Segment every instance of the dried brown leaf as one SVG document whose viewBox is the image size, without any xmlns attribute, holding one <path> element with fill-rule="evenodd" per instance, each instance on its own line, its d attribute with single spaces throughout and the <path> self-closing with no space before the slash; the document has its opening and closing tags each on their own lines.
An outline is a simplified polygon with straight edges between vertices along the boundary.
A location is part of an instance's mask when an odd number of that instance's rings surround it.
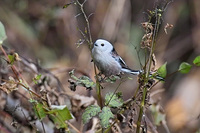
<svg viewBox="0 0 200 133">
<path fill-rule="evenodd" d="M 0 84 L 0 89 L 1 89 L 8 94 L 12 92 L 13 91 L 19 89 L 17 87 L 17 83 L 16 83 L 14 78 L 10 76 L 8 81 L 4 82 Z"/>
<path fill-rule="evenodd" d="M 165 33 L 168 34 L 167 30 L 173 28 L 173 26 L 174 25 L 170 24 L 167 23 L 164 28 Z"/>
<path fill-rule="evenodd" d="M 82 111 L 82 110 L 91 105 L 97 105 L 97 102 L 95 98 L 93 97 L 89 97 L 76 94 L 77 95 L 72 96 L 71 99 L 72 113 L 73 111 L 75 116 L 79 116 Z"/>
</svg>

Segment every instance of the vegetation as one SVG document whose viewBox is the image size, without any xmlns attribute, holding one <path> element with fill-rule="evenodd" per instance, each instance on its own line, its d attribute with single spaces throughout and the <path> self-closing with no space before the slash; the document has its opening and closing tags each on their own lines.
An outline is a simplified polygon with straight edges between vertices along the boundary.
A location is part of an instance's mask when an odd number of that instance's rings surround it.
<svg viewBox="0 0 200 133">
<path fill-rule="evenodd" d="M 93 33 L 101 31 L 94 31 L 97 21 L 91 23 L 93 17 L 100 17 L 97 12 L 93 14 L 87 12 L 91 12 L 88 7 L 89 0 L 82 1 L 76 0 L 64 5 L 62 10 L 67 14 L 73 10 L 77 10 L 77 15 L 72 14 L 67 21 L 67 23 L 72 23 L 76 30 L 76 37 L 72 32 L 68 37 L 78 41 L 75 43 L 77 48 L 73 49 L 71 45 L 66 46 L 67 50 L 67 54 L 63 51 L 57 46 L 52 45 L 59 40 L 52 38 L 51 23 L 55 23 L 52 19 L 58 17 L 54 10 L 50 11 L 46 19 L 50 23 L 47 31 L 41 31 L 38 37 L 45 41 L 56 48 L 48 50 L 42 46 L 34 58 L 40 58 L 45 63 L 52 62 L 48 59 L 56 56 L 50 54 L 53 50 L 60 51 L 66 55 L 71 52 L 70 57 L 73 56 L 73 52 L 79 53 L 76 59 L 71 58 L 72 63 L 81 61 L 80 67 L 75 68 L 75 65 L 71 67 L 56 66 L 49 65 L 52 69 L 46 69 L 38 62 L 34 62 L 23 56 L 26 52 L 21 46 L 13 48 L 23 49 L 18 52 L 14 51 L 6 46 L 10 44 L 5 40 L 13 37 L 9 30 L 9 23 L 4 28 L 3 21 L 12 23 L 5 16 L 0 23 L 0 33 L 1 65 L 0 69 L 1 77 L 1 83 L 0 87 L 1 91 L 1 113 L 7 114 L 1 117 L 0 121 L 1 125 L 0 131 L 5 132 L 77 132 L 102 132 L 106 133 L 111 132 L 134 132 L 139 133 L 144 132 L 151 132 L 155 133 L 160 132 L 175 132 L 185 130 L 199 132 L 198 122 L 191 128 L 186 117 L 188 109 L 183 111 L 180 117 L 169 118 L 169 121 L 166 120 L 167 115 L 172 116 L 177 114 L 172 111 L 180 111 L 176 108 L 180 99 L 174 101 L 167 98 L 166 109 L 166 113 L 161 102 L 163 100 L 162 96 L 163 90 L 160 86 L 165 85 L 166 90 L 171 87 L 166 83 L 179 73 L 186 74 L 192 71 L 199 71 L 200 61 L 198 54 L 192 56 L 188 62 L 184 61 L 179 61 L 177 68 L 172 67 L 167 63 L 172 61 L 168 59 L 165 63 L 157 60 L 157 49 L 161 48 L 158 38 L 164 38 L 170 34 L 170 30 L 177 28 L 165 21 L 164 16 L 172 1 L 166 1 L 160 4 L 157 3 L 154 9 L 146 11 L 147 20 L 140 23 L 143 30 L 143 34 L 141 34 L 139 45 L 133 48 L 138 61 L 140 66 L 143 71 L 137 78 L 127 77 L 131 75 L 123 75 L 120 77 L 114 75 L 106 78 L 98 74 L 98 70 L 93 62 L 89 63 L 92 59 L 91 52 L 93 44 Z M 24 39 L 24 43 L 30 43 L 31 50 L 37 49 L 40 43 L 33 39 L 35 37 L 29 30 L 21 32 L 16 29 L 23 38 L 24 32 L 28 34 L 29 39 Z M 121 37 L 117 35 L 114 40 L 112 37 L 116 33 L 111 31 L 115 29 L 110 28 L 111 35 L 104 29 L 105 36 L 112 41 L 116 40 Z M 62 35 L 59 29 L 65 28 L 69 31 L 70 27 L 61 27 L 57 29 L 57 36 L 61 38 L 60 42 L 65 42 L 64 32 Z M 172 125 L 174 120 L 183 120 L 182 125 Z M 83 58 L 84 53 L 88 54 L 86 58 L 91 58 L 86 62 Z M 88 47 L 84 52 L 77 52 L 80 48 Z M 21 5 L 28 5 L 26 0 L 21 0 Z M 15 11 L 12 12 L 8 11 L 9 16 L 15 16 Z M 0 12 L 2 13 L 7 10 L 5 5 Z M 159 94 L 161 99 L 154 99 L 154 96 Z M 94 67 L 85 68 L 84 64 L 88 64 Z M 21 28 L 24 26 L 23 22 L 18 21 Z M 62 54 L 54 61 L 63 62 L 59 58 Z M 197 110 L 195 119 L 199 119 Z M 123 85 L 130 81 L 130 85 Z M 112 12 L 113 8 L 110 6 L 110 12 Z M 114 16 L 112 21 L 117 21 Z M 78 23 L 73 23 L 74 19 Z M 117 5 L 121 2 L 116 1 Z M 160 64 L 158 68 L 157 61 Z M 164 34 L 160 34 L 161 30 Z M 184 128 L 188 123 L 188 127 Z M 22 9 L 24 8 L 17 5 Z M 35 48 L 34 43 L 37 45 Z M 30 4 L 30 7 L 34 6 Z M 71 18 L 75 16 L 75 19 Z M 123 35 L 123 32 L 119 34 Z M 12 128 L 9 128 L 11 124 Z"/>
</svg>

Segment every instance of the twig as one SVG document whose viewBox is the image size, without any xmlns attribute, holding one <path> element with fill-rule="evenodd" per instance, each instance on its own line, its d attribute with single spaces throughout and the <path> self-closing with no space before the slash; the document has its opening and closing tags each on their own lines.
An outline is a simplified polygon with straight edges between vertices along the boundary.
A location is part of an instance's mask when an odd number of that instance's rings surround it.
<svg viewBox="0 0 200 133">
<path fill-rule="evenodd" d="M 139 116 L 137 122 L 137 124 L 136 133 L 140 133 L 141 122 L 144 111 L 145 101 L 147 92 L 147 88 L 145 86 L 144 88 L 142 100 L 140 106 Z"/>
<path fill-rule="evenodd" d="M 78 13 L 75 17 L 75 18 L 79 17 L 82 13 Z"/>
<path fill-rule="evenodd" d="M 40 122 L 42 125 L 42 129 L 44 133 L 46 133 L 44 126 L 44 124 L 41 119 L 40 113 L 39 113 L 37 108 L 36 107 L 36 103 L 33 103 L 35 109 L 37 113 L 40 120 Z"/>
<path fill-rule="evenodd" d="M 110 102 L 117 91 L 122 83 L 126 81 L 121 81 L 118 85 L 114 92 L 113 93 L 113 94 L 109 100 L 106 106 L 109 105 Z"/>
<path fill-rule="evenodd" d="M 45 99 L 44 99 L 36 93 L 32 91 L 29 87 L 27 87 L 23 84 L 21 82 L 18 76 L 19 75 L 22 80 L 27 84 L 26 80 L 24 79 L 22 75 L 18 72 L 17 68 L 13 65 L 12 64 L 11 68 L 18 81 L 17 84 L 21 85 L 25 88 L 30 92 L 32 92 L 29 94 L 33 94 L 39 98 L 40 98 L 46 101 Z M 9 62 L 10 62 L 10 60 L 7 54 L 1 44 L 0 47 L 0 48 Z"/>
<path fill-rule="evenodd" d="M 18 81 L 20 81 L 18 77 L 19 73 L 17 73 L 16 68 L 14 65 L 12 66 L 11 67 L 11 68 Z M 0 46 L 1 50 L 6 58 L 7 58 L 7 59 L 10 63 L 10 60 L 7 54 L 1 44 Z"/>
<path fill-rule="evenodd" d="M 29 124 L 34 130 L 38 130 L 35 128 L 36 127 L 32 125 L 29 121 L 22 108 L 20 108 L 22 113 L 23 114 L 25 119 L 28 124 L 29 122 Z"/>
<path fill-rule="evenodd" d="M 91 34 L 90 28 L 90 24 L 87 16 L 83 8 L 83 7 L 87 0 L 85 0 L 82 4 L 77 0 L 76 1 L 77 3 L 80 7 L 81 12 L 82 12 L 87 25 L 88 34 L 89 38 L 89 42 L 88 42 L 90 50 L 92 47 L 92 43 L 93 45 Z"/>
<path fill-rule="evenodd" d="M 81 131 L 80 131 L 70 123 L 71 122 L 66 121 L 67 124 L 78 133 L 81 133 Z"/>
<path fill-rule="evenodd" d="M 88 21 L 93 14 L 94 16 L 94 13 L 92 13 L 88 15 Z"/>
<path fill-rule="evenodd" d="M 82 4 L 78 1 L 80 0 L 76 0 L 76 2 L 80 8 L 81 11 L 83 15 L 87 25 L 87 33 L 88 37 L 87 37 L 85 33 L 78 28 L 79 31 L 86 41 L 87 41 L 90 51 L 92 51 L 92 44 L 93 44 L 90 28 L 90 24 L 88 19 L 91 15 L 90 13 L 89 17 L 87 17 L 87 16 L 83 8 L 83 7 L 87 0 L 85 0 Z M 101 108 L 103 107 L 103 104 L 101 96 L 101 87 L 98 77 L 97 71 L 94 63 L 94 68 L 96 79 L 96 91 L 99 103 Z M 94 60 L 92 56 L 92 53 L 91 56 L 93 60 Z M 89 39 L 87 38 L 89 37 Z"/>
<path fill-rule="evenodd" d="M 39 98 L 40 98 L 45 101 L 47 102 L 47 100 L 40 96 L 29 88 L 29 87 L 26 86 L 20 82 L 15 83 L 22 86 L 23 86 L 23 87 L 33 94 Z"/>
<path fill-rule="evenodd" d="M 158 32 L 160 20 L 161 18 L 161 13 L 158 13 L 158 9 L 155 10 L 155 15 L 157 18 L 156 17 L 155 27 L 153 33 L 152 45 L 150 46 L 152 46 L 150 50 L 150 55 L 148 61 L 149 59 L 148 66 L 148 67 L 145 79 L 145 84 L 147 83 L 149 78 L 151 66 L 152 64 L 152 59 L 156 44 L 156 40 Z M 146 86 L 144 86 L 143 94 L 142 99 L 140 106 L 139 116 L 138 117 L 137 124 L 136 133 L 140 133 L 141 122 L 144 111 L 145 101 L 148 90 Z"/>
</svg>

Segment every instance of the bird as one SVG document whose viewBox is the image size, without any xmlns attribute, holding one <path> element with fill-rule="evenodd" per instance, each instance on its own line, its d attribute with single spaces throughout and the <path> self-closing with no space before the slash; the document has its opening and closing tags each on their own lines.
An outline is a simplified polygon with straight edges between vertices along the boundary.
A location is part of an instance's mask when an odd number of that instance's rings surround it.
<svg viewBox="0 0 200 133">
<path fill-rule="evenodd" d="M 112 44 L 108 41 L 103 39 L 97 39 L 94 44 L 92 50 L 92 54 L 93 60 L 94 62 L 101 74 L 103 74 L 107 77 L 111 76 L 112 75 L 119 75 L 123 73 L 133 74 L 134 75 L 138 75 L 143 72 L 141 71 L 143 70 L 133 70 L 129 68 L 123 60 L 117 53 L 115 49 Z"/>
</svg>

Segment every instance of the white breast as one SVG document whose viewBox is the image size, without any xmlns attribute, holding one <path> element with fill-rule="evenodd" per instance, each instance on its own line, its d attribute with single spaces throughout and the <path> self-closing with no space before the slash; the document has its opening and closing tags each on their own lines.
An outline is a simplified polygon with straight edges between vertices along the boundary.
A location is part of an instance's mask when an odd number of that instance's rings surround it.
<svg viewBox="0 0 200 133">
<path fill-rule="evenodd" d="M 110 53 L 106 53 L 104 52 L 103 54 L 95 50 L 92 50 L 92 54 L 94 59 L 94 61 L 96 65 L 101 72 L 102 73 L 107 76 L 114 75 L 116 75 L 120 73 L 121 71 L 121 67 L 119 63 L 114 59 Z"/>
</svg>

